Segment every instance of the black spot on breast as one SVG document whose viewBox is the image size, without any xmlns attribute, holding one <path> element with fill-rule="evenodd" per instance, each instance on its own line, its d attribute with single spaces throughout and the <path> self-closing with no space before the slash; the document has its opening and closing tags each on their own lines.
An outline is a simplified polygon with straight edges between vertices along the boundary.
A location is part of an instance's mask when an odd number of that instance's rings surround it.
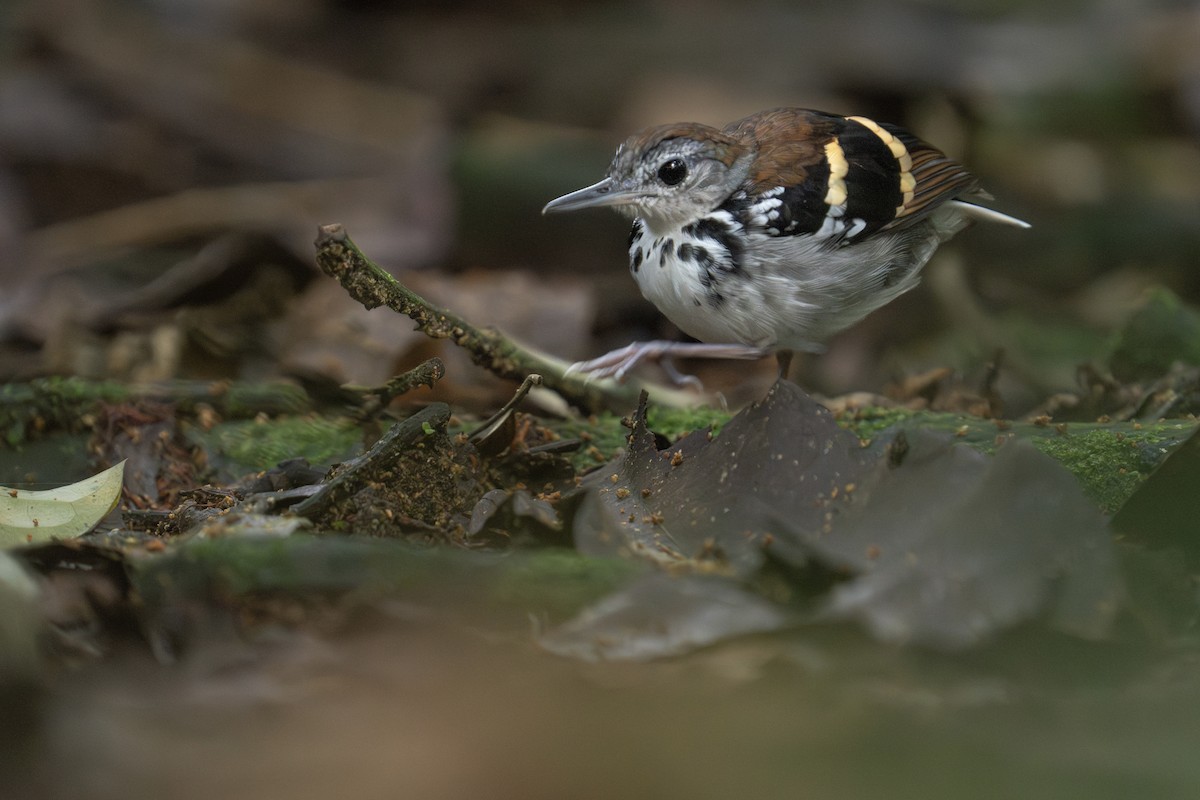
<svg viewBox="0 0 1200 800">
<path fill-rule="evenodd" d="M 688 261 L 692 260 L 693 246 L 689 243 L 686 242 L 679 245 L 677 253 L 677 257 L 682 261 Z"/>
<path fill-rule="evenodd" d="M 633 254 L 631 260 L 631 265 L 632 271 L 637 273 L 643 261 L 643 251 L 639 247 Z"/>
<path fill-rule="evenodd" d="M 708 268 L 700 268 L 699 280 L 705 291 L 705 299 L 710 307 L 714 308 L 718 308 L 724 303 L 725 298 L 720 289 L 722 282 L 721 276 L 718 271 Z M 698 301 L 696 305 L 701 305 Z"/>
<path fill-rule="evenodd" d="M 698 239 L 707 239 L 715 242 L 718 247 L 728 253 L 728 259 L 727 266 L 722 265 L 725 270 L 731 272 L 738 272 L 742 265 L 742 257 L 743 251 L 741 238 L 739 232 L 721 219 L 714 217 L 705 217 L 684 227 L 682 232 Z"/>
<path fill-rule="evenodd" d="M 729 233 L 728 226 L 721 220 L 714 217 L 703 217 L 703 218 L 685 227 L 683 231 L 697 238 L 708 238 L 720 242 Z"/>
<path fill-rule="evenodd" d="M 627 247 L 631 249 L 636 241 L 641 238 L 643 231 L 643 222 L 639 219 L 634 222 L 630 233 Z"/>
</svg>

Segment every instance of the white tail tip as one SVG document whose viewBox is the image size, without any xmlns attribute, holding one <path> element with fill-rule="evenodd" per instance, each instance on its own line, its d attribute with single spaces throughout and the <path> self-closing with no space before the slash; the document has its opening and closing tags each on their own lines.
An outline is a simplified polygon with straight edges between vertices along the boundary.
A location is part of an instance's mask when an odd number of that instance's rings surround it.
<svg viewBox="0 0 1200 800">
<path fill-rule="evenodd" d="M 1014 217 L 986 207 L 959 200 L 951 201 L 951 203 L 969 217 L 1013 226 L 1025 229 L 1032 227 L 1029 223 Z"/>
</svg>

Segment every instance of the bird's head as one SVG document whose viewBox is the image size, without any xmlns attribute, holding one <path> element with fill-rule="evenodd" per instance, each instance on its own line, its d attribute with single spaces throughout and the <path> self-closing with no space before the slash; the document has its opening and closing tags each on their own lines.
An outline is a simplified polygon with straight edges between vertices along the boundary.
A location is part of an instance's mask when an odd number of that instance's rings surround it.
<svg viewBox="0 0 1200 800">
<path fill-rule="evenodd" d="M 641 217 L 653 233 L 704 216 L 722 204 L 746 178 L 753 158 L 753 151 L 739 140 L 708 126 L 692 123 L 682 123 L 651 128 L 631 137 L 619 147 L 604 179 L 592 185 L 554 199 L 544 207 L 543 213 L 609 206 L 632 217 Z"/>
</svg>

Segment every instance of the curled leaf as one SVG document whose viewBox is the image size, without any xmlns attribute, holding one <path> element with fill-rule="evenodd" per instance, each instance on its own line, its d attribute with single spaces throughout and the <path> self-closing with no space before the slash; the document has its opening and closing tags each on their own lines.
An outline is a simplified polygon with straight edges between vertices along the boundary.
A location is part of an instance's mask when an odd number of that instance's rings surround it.
<svg viewBox="0 0 1200 800">
<path fill-rule="evenodd" d="M 49 490 L 35 491 L 0 487 L 0 546 L 8 547 L 46 541 L 55 538 L 71 538 L 89 531 L 114 509 L 119 499 L 123 483 L 125 460 L 108 469 L 76 483 Z"/>
</svg>

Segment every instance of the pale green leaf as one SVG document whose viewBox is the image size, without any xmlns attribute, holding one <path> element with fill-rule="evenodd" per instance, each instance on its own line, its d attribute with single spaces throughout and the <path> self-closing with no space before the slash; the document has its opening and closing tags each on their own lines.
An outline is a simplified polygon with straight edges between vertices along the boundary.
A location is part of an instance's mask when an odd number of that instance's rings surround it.
<svg viewBox="0 0 1200 800">
<path fill-rule="evenodd" d="M 107 470 L 79 482 L 49 490 L 35 491 L 0 487 L 0 546 L 8 547 L 46 541 L 52 538 L 71 538 L 89 531 L 116 506 L 122 489 L 124 460 Z"/>
</svg>

